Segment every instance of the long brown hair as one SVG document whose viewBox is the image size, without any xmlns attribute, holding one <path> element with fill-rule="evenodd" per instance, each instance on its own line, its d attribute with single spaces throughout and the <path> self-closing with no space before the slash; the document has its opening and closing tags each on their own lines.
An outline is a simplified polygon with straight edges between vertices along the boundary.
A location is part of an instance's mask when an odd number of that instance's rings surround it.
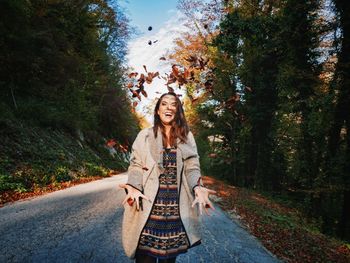
<svg viewBox="0 0 350 263">
<path fill-rule="evenodd" d="M 158 129 L 160 128 L 162 135 L 163 146 L 166 147 L 167 145 L 167 138 L 165 132 L 165 128 L 161 121 L 160 117 L 158 114 L 159 107 L 163 97 L 167 95 L 175 96 L 176 100 L 176 112 L 175 117 L 171 124 L 172 127 L 170 131 L 169 145 L 177 147 L 176 141 L 178 137 L 182 143 L 186 143 L 187 139 L 187 136 L 189 132 L 189 128 L 185 117 L 183 108 L 181 102 L 176 94 L 172 92 L 168 92 L 161 95 L 159 99 L 156 104 L 154 112 L 154 123 L 153 130 L 155 137 L 157 137 Z"/>
</svg>

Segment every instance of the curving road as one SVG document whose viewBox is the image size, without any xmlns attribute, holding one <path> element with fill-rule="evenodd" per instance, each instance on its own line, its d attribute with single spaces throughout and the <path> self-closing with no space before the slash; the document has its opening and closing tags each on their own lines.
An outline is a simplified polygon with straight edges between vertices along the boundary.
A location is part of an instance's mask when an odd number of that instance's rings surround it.
<svg viewBox="0 0 350 263">
<path fill-rule="evenodd" d="M 52 263 L 57 262 L 67 263 L 72 262 L 99 262 L 107 263 L 111 262 L 124 263 L 134 262 L 124 255 L 120 238 L 123 209 L 121 203 L 125 195 L 124 190 L 118 188 L 117 184 L 126 182 L 126 173 L 108 178 L 76 186 L 32 199 L 17 202 L 0 208 L 0 262 L 48 262 Z M 261 245 L 259 241 L 234 222 L 218 207 L 216 211 L 211 217 L 202 217 L 203 229 L 203 244 L 192 249 L 187 253 L 179 256 L 177 262 L 186 262 L 190 263 L 203 262 L 234 263 L 232 262 L 261 263 L 280 262 Z"/>
</svg>

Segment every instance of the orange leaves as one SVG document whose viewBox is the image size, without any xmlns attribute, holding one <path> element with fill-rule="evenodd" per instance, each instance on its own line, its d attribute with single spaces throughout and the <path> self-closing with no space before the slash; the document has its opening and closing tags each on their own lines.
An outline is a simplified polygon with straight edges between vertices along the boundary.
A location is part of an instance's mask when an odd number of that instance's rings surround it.
<svg viewBox="0 0 350 263">
<path fill-rule="evenodd" d="M 149 72 L 146 78 L 146 80 L 145 78 L 147 84 L 151 84 L 153 80 L 155 77 L 159 77 L 159 72 L 154 72 L 156 73 Z"/>
<path fill-rule="evenodd" d="M 136 72 L 132 72 L 128 74 L 129 79 L 130 78 L 133 78 L 137 76 L 139 74 Z"/>
<path fill-rule="evenodd" d="M 233 109 L 237 101 L 238 102 L 240 99 L 240 95 L 237 93 L 231 97 L 225 102 L 225 106 L 229 109 Z M 238 115 L 237 111 L 235 111 L 235 114 Z"/>
<path fill-rule="evenodd" d="M 190 63 L 190 68 L 196 68 L 194 69 L 204 70 L 207 65 L 209 61 L 209 59 L 206 59 L 202 57 L 198 57 L 191 55 L 188 57 L 183 59 Z"/>
<path fill-rule="evenodd" d="M 114 147 L 116 145 L 116 141 L 113 139 L 111 139 L 106 142 L 106 146 L 110 148 Z"/>
<path fill-rule="evenodd" d="M 179 75 L 179 71 L 176 65 L 172 65 L 172 71 L 173 75 L 177 78 Z"/>
<path fill-rule="evenodd" d="M 217 158 L 217 154 L 215 153 L 209 153 L 208 156 L 210 158 Z"/>
<path fill-rule="evenodd" d="M 145 92 L 145 88 L 144 83 L 151 84 L 153 80 L 153 79 L 157 77 L 160 78 L 159 76 L 159 72 L 148 72 L 146 65 L 142 65 L 144 69 L 147 74 L 141 73 L 138 79 L 136 79 L 139 73 L 137 72 L 132 72 L 128 74 L 129 79 L 133 80 L 127 84 L 127 88 L 129 89 L 132 94 L 132 98 L 137 98 L 140 102 L 141 100 L 141 93 L 144 97 L 148 97 L 148 95 L 146 91 Z M 134 111 L 136 106 L 139 104 L 135 100 L 132 104 L 133 110 Z"/>
<path fill-rule="evenodd" d="M 118 152 L 122 152 L 126 153 L 128 150 L 128 145 L 124 145 L 120 143 L 114 139 L 110 139 L 106 142 L 106 146 L 109 148 L 116 148 L 116 150 L 120 151 Z"/>
<path fill-rule="evenodd" d="M 142 88 L 141 92 L 144 97 L 147 97 L 148 96 L 145 90 L 143 89 Z"/>
<path fill-rule="evenodd" d="M 130 89 L 134 87 L 134 83 L 131 82 L 127 84 L 127 87 Z"/>
<path fill-rule="evenodd" d="M 308 225 L 304 215 L 297 210 L 280 204 L 258 193 L 238 187 L 234 187 L 214 178 L 203 176 L 203 183 L 210 189 L 216 190 L 219 201 L 219 205 L 235 218 L 238 218 L 242 225 L 249 229 L 249 232 L 261 240 L 264 246 L 279 258 L 287 262 L 301 262 L 305 263 L 324 262 L 334 262 L 345 263 L 349 262 L 350 254 L 350 248 L 345 244 L 341 244 L 326 236 L 307 230 L 311 225 Z"/>
</svg>

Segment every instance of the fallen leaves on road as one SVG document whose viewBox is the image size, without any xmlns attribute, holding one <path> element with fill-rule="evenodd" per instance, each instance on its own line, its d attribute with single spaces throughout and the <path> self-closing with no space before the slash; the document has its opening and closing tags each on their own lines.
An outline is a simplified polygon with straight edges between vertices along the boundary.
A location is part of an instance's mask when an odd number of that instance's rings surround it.
<svg viewBox="0 0 350 263">
<path fill-rule="evenodd" d="M 76 179 L 72 181 L 51 184 L 43 187 L 37 187 L 30 192 L 23 192 L 9 191 L 1 192 L 0 195 L 0 207 L 1 207 L 6 203 L 12 202 L 24 199 L 31 198 L 52 192 L 70 187 L 76 185 L 93 181 L 105 178 L 107 177 L 97 176 L 93 176 L 91 177 L 84 177 Z M 112 171 L 107 175 L 110 176 L 120 173 L 116 171 Z"/>
</svg>

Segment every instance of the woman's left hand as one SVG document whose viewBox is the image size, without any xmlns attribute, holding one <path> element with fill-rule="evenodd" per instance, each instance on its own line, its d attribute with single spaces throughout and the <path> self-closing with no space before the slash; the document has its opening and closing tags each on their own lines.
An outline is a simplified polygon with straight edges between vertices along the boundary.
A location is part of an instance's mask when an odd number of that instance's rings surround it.
<svg viewBox="0 0 350 263">
<path fill-rule="evenodd" d="M 216 210 L 209 199 L 209 195 L 212 194 L 216 194 L 216 191 L 200 186 L 196 186 L 194 189 L 195 195 L 195 199 L 192 204 L 192 207 L 194 207 L 198 202 L 200 214 L 202 215 L 202 212 L 204 206 L 204 208 L 206 213 L 209 215 L 208 207 L 214 210 Z"/>
</svg>

